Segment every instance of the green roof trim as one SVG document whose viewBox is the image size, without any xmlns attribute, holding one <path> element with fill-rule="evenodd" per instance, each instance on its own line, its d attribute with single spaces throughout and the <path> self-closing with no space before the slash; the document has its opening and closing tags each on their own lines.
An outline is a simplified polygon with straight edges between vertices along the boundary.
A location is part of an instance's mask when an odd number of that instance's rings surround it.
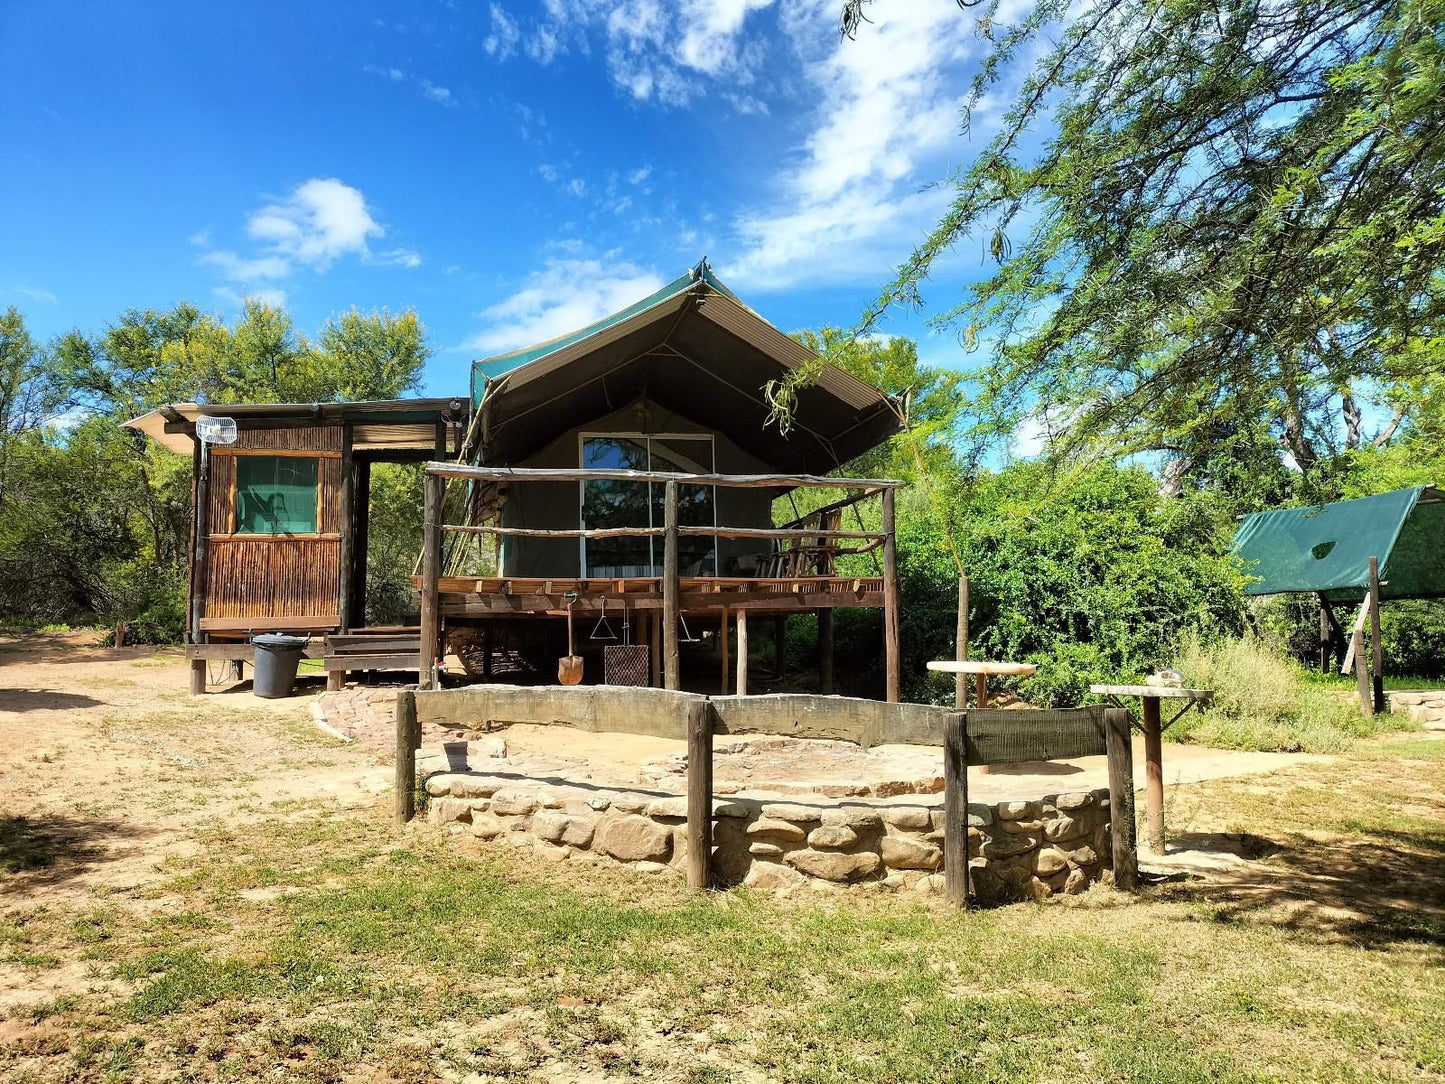
<svg viewBox="0 0 1445 1084">
<path fill-rule="evenodd" d="M 1235 535 L 1232 548 L 1253 580 L 1245 589 L 1249 595 L 1308 592 L 1320 593 L 1334 601 L 1359 601 L 1369 589 L 1368 563 L 1371 556 L 1378 557 L 1383 599 L 1445 597 L 1445 492 L 1431 487 L 1417 487 L 1318 506 L 1272 510 L 1245 516 Z"/>
<path fill-rule="evenodd" d="M 495 380 L 521 367 L 604 331 L 703 283 L 735 302 L 743 304 L 737 296 L 716 278 L 705 258 L 682 275 L 635 303 L 594 323 L 544 342 L 511 352 L 476 361 L 472 365 L 471 390 L 472 406 L 479 406 L 487 382 Z"/>
</svg>

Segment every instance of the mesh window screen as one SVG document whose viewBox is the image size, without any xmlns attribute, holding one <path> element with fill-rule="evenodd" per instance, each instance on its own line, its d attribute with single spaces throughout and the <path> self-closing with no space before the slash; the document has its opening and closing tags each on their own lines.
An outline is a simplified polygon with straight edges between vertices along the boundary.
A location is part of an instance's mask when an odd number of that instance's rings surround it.
<svg viewBox="0 0 1445 1084">
<path fill-rule="evenodd" d="M 236 461 L 236 532 L 243 534 L 307 534 L 316 532 L 318 524 L 318 461 L 314 458 L 270 456 L 237 456 Z"/>
</svg>

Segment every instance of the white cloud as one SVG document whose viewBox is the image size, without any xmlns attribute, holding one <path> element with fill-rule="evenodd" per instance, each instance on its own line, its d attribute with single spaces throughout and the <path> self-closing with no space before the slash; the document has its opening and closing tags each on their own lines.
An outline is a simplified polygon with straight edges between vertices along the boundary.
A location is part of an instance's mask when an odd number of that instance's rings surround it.
<svg viewBox="0 0 1445 1084">
<path fill-rule="evenodd" d="M 487 326 L 463 344 L 465 350 L 492 355 L 543 342 L 585 326 L 627 306 L 662 287 L 665 280 L 656 273 L 626 261 L 603 258 L 549 259 L 542 270 L 530 274 L 517 291 L 479 313 Z"/>
<path fill-rule="evenodd" d="M 632 185 L 638 185 L 646 181 L 649 177 L 651 173 L 651 166 L 643 166 L 629 172 L 626 178 L 628 183 Z"/>
<path fill-rule="evenodd" d="M 366 65 L 363 69 L 364 73 L 375 75 L 393 82 L 401 82 L 405 80 L 406 76 L 404 71 L 393 67 L 385 67 L 374 65 Z"/>
<path fill-rule="evenodd" d="M 558 177 L 558 172 L 555 166 L 548 163 L 543 163 L 538 166 L 538 172 L 541 177 L 549 183 L 554 183 Z"/>
<path fill-rule="evenodd" d="M 375 253 L 370 243 L 386 234 L 385 228 L 374 218 L 361 191 L 335 178 L 313 178 L 299 184 L 288 197 L 268 203 L 248 216 L 245 232 L 258 246 L 252 253 L 209 248 L 209 234 L 192 235 L 191 241 L 204 249 L 198 261 L 217 269 L 223 278 L 235 283 L 246 284 L 286 279 L 301 267 L 324 273 L 337 259 L 350 256 L 374 265 L 413 269 L 422 265 L 421 255 L 403 247 Z"/>
<path fill-rule="evenodd" d="M 878 8 L 855 40 L 839 40 L 835 30 L 836 12 L 831 0 L 815 0 L 787 8 L 783 19 L 818 103 L 811 132 L 799 147 L 800 155 L 780 176 L 772 205 L 740 215 L 733 227 L 742 252 L 720 268 L 741 285 L 757 289 L 783 289 L 802 281 L 878 276 L 879 269 L 901 260 L 943 209 L 948 194 L 941 189 L 919 191 L 925 164 L 940 166 L 956 149 L 962 97 L 953 74 L 970 50 L 965 18 L 950 4 L 896 4 Z"/>
<path fill-rule="evenodd" d="M 274 308 L 283 308 L 287 300 L 286 291 L 276 288 L 248 289 L 243 292 L 227 286 L 214 287 L 212 293 L 217 299 L 237 310 L 242 309 L 248 300 L 255 301 Z"/>
<path fill-rule="evenodd" d="M 435 84 L 428 80 L 422 78 L 419 82 L 423 95 L 432 101 L 445 105 L 455 105 L 452 93 L 448 88 Z"/>
<path fill-rule="evenodd" d="M 487 54 L 502 62 L 508 59 L 516 52 L 521 32 L 515 19 L 509 16 L 500 4 L 494 3 L 490 6 L 491 32 L 483 42 L 483 47 Z"/>
<path fill-rule="evenodd" d="M 18 284 L 6 291 L 0 291 L 17 294 L 31 301 L 49 304 L 59 304 L 59 298 L 51 291 L 26 284 Z"/>
<path fill-rule="evenodd" d="M 586 182 L 580 178 L 573 178 L 566 184 L 566 189 L 568 193 L 575 197 L 581 197 L 585 195 L 587 190 Z"/>
</svg>

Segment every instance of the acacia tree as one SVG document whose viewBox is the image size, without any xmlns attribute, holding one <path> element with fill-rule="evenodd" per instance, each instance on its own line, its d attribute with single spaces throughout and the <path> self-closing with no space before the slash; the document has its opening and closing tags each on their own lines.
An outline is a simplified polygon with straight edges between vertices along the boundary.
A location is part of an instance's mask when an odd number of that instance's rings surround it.
<svg viewBox="0 0 1445 1084">
<path fill-rule="evenodd" d="M 1036 0 L 1013 26 L 999 26 L 1003 0 L 962 0 L 991 49 L 973 83 L 966 120 L 988 96 L 1012 98 L 995 134 L 957 178 L 950 208 L 854 329 L 866 335 L 893 305 L 922 305 L 922 286 L 939 259 L 966 239 L 985 239 L 995 267 L 933 320 L 956 330 L 967 345 L 993 344 L 976 374 L 978 426 L 998 438 L 1027 416 L 1046 419 L 1055 451 L 1164 452 L 1171 484 L 1181 485 L 1228 439 L 1273 440 L 1311 482 L 1324 477 L 1335 455 L 1394 436 L 1420 390 L 1445 370 L 1445 109 L 1445 0 L 1094 0 L 1078 10 L 1073 0 Z M 866 33 L 867 0 L 845 0 L 843 34 Z"/>
</svg>

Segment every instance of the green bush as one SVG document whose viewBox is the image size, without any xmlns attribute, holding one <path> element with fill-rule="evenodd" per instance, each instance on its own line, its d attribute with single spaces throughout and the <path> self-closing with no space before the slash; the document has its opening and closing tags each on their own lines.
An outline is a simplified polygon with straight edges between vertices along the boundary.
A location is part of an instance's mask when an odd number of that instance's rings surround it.
<svg viewBox="0 0 1445 1084">
<path fill-rule="evenodd" d="M 1192 633 L 1183 638 L 1174 666 L 1184 674 L 1187 686 L 1213 689 L 1215 698 L 1204 712 L 1188 712 L 1166 731 L 1171 740 L 1231 749 L 1323 753 L 1341 753 L 1356 740 L 1385 729 L 1402 729 L 1406 726 L 1395 716 L 1365 717 L 1351 693 L 1331 691 L 1311 683 L 1302 668 L 1282 652 L 1253 635 L 1207 641 Z"/>
</svg>

